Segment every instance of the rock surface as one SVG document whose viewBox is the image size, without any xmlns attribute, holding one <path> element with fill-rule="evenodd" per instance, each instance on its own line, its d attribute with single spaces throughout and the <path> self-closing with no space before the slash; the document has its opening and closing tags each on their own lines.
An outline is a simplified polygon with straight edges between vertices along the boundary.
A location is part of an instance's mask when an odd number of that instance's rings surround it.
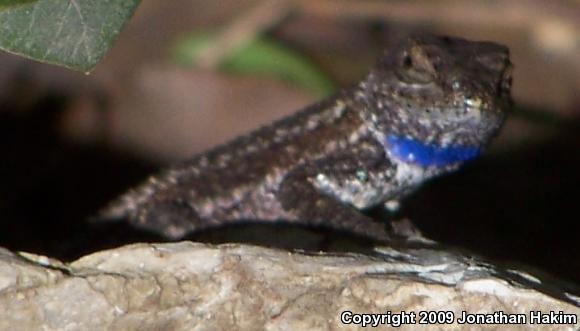
<svg viewBox="0 0 580 331">
<path fill-rule="evenodd" d="M 341 321 L 341 312 L 396 314 L 404 310 L 408 314 L 415 312 L 417 324 L 421 317 L 420 311 L 429 311 L 431 318 L 453 318 L 455 323 L 450 325 L 434 324 L 429 325 L 403 324 L 397 330 L 575 330 L 579 330 L 580 298 L 564 291 L 557 283 L 520 271 L 498 267 L 469 256 L 435 248 L 380 248 L 372 255 L 344 254 L 340 255 L 295 253 L 245 245 L 228 245 L 212 246 L 187 242 L 168 244 L 138 244 L 92 254 L 69 264 L 34 255 L 0 250 L 0 330 L 343 330 L 360 329 L 362 324 L 343 325 Z M 563 313 L 576 318 L 576 324 L 507 325 L 503 324 L 476 325 L 458 324 L 462 310 L 471 313 L 522 314 L 529 323 L 531 311 Z M 396 321 L 392 320 L 378 327 L 389 330 Z"/>
</svg>

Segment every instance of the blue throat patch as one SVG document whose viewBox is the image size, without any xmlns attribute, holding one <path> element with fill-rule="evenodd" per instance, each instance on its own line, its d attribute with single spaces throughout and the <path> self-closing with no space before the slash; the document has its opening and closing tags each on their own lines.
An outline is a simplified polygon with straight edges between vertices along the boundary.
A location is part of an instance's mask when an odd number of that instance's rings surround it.
<svg viewBox="0 0 580 331">
<path fill-rule="evenodd" d="M 470 160 L 476 158 L 480 153 L 480 148 L 476 147 L 455 145 L 445 147 L 441 147 L 434 144 L 427 144 L 417 140 L 393 135 L 386 136 L 387 147 L 392 155 L 406 163 L 413 163 L 425 167 L 433 166 L 442 167 Z"/>
</svg>

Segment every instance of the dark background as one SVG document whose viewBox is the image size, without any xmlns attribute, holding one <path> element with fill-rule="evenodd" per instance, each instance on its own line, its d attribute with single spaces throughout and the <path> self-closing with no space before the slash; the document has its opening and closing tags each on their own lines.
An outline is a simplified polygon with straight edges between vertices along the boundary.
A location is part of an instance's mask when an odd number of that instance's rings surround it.
<svg viewBox="0 0 580 331">
<path fill-rule="evenodd" d="M 200 29 L 227 29 L 240 21 L 251 19 L 251 12 L 264 5 L 259 1 L 173 1 L 144 1 L 103 62 L 88 76 L 61 68 L 45 65 L 4 53 L 0 54 L 0 246 L 70 260 L 97 250 L 138 241 L 164 241 L 156 236 L 133 229 L 123 224 L 93 225 L 85 221 L 105 203 L 164 165 L 185 158 L 294 111 L 317 99 L 310 91 L 274 77 L 226 74 L 214 68 L 194 69 L 177 62 L 171 54 L 181 37 Z M 454 174 L 431 182 L 404 203 L 403 213 L 429 238 L 507 263 L 526 264 L 578 284 L 580 277 L 579 222 L 580 157 L 580 7 L 576 1 L 371 1 L 293 1 L 256 30 L 303 54 L 340 86 L 346 86 L 361 78 L 381 49 L 409 34 L 425 32 L 501 42 L 510 47 L 515 68 L 513 92 L 516 106 L 501 134 L 486 156 Z M 212 242 L 243 241 L 282 247 L 343 250 L 355 249 L 359 243 L 346 236 L 284 226 L 274 227 L 254 225 L 213 230 L 190 238 Z"/>
</svg>

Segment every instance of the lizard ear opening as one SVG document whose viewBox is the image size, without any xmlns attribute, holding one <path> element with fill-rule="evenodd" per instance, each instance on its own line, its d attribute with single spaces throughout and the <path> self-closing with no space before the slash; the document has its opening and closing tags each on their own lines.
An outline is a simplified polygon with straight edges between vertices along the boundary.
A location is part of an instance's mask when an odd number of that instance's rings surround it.
<svg viewBox="0 0 580 331">
<path fill-rule="evenodd" d="M 402 65 L 403 67 L 408 69 L 412 67 L 413 67 L 413 60 L 410 55 L 406 52 L 403 55 Z"/>
</svg>

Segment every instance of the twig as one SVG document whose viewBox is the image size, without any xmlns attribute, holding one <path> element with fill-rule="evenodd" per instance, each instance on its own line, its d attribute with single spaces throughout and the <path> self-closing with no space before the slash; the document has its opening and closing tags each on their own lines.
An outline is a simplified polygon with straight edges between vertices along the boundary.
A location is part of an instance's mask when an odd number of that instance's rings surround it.
<svg viewBox="0 0 580 331">
<path fill-rule="evenodd" d="M 214 68 L 218 65 L 234 50 L 250 41 L 263 31 L 280 21 L 290 12 L 293 1 L 281 0 L 266 0 L 261 2 L 254 8 L 238 17 L 225 28 L 208 47 L 201 51 L 196 61 L 197 66 L 208 69 Z"/>
</svg>

